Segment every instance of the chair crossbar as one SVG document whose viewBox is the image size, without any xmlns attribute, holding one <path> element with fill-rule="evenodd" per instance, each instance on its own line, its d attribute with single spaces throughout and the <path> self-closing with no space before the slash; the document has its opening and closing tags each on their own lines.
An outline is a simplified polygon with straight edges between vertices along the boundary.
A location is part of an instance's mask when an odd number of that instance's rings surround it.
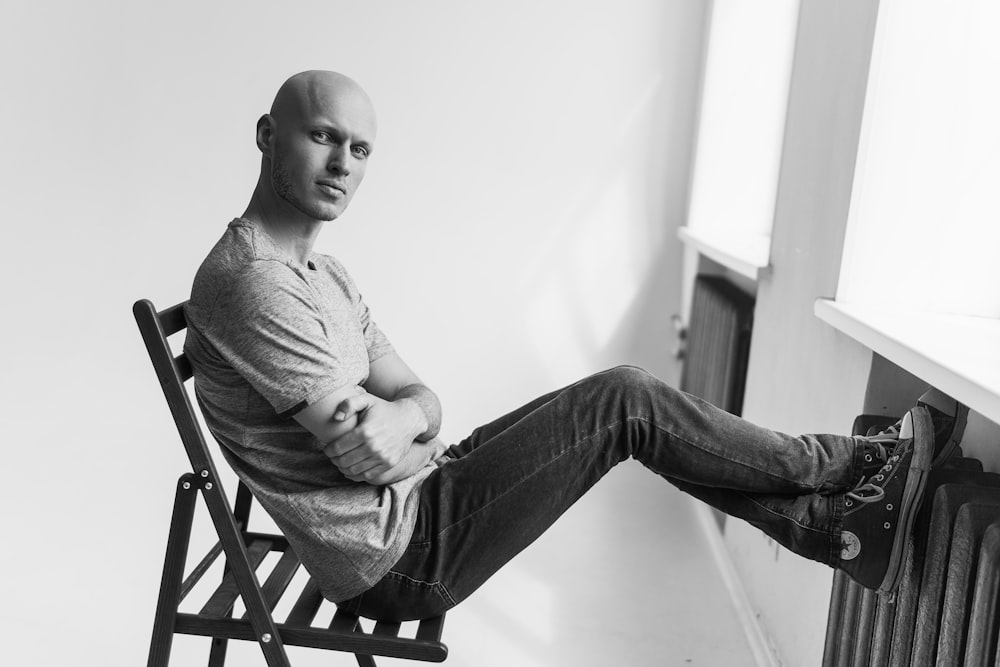
<svg viewBox="0 0 1000 667">
<path fill-rule="evenodd" d="M 311 627 L 304 628 L 278 623 L 277 628 L 286 646 L 292 646 L 341 651 L 358 654 L 400 658 L 430 662 L 443 662 L 447 656 L 447 649 L 442 643 L 404 637 L 380 637 L 358 630 L 347 632 Z M 255 636 L 250 625 L 239 619 L 227 618 L 205 619 L 193 614 L 179 613 L 176 620 L 175 632 L 183 634 L 218 637 L 237 640 L 255 641 Z"/>
<path fill-rule="evenodd" d="M 287 550 L 282 553 L 281 558 L 263 585 L 262 590 L 267 608 L 272 612 L 291 582 L 301 563 L 293 550 Z M 246 613 L 242 618 L 247 618 Z"/>
<path fill-rule="evenodd" d="M 182 584 L 179 597 L 179 601 L 183 601 L 190 592 L 217 559 L 219 555 L 223 553 L 223 546 L 221 542 L 217 542 L 196 566 L 192 569 L 191 573 L 187 576 Z"/>
<path fill-rule="evenodd" d="M 310 579 L 303 588 L 285 622 L 293 626 L 310 627 L 322 603 L 323 599 L 322 595 L 318 586 L 314 580 Z"/>
<path fill-rule="evenodd" d="M 333 618 L 329 626 L 330 630 L 343 633 L 352 633 L 357 629 L 359 621 L 358 617 L 343 610 L 338 608 L 335 613 Z"/>
<path fill-rule="evenodd" d="M 232 572 L 226 572 L 221 584 L 205 604 L 199 615 L 206 617 L 221 617 L 228 616 L 231 612 L 236 599 L 240 593 L 239 587 L 235 577 Z M 257 540 L 250 543 L 247 548 L 247 556 L 252 570 L 256 570 L 270 551 L 271 545 L 269 541 Z"/>
</svg>

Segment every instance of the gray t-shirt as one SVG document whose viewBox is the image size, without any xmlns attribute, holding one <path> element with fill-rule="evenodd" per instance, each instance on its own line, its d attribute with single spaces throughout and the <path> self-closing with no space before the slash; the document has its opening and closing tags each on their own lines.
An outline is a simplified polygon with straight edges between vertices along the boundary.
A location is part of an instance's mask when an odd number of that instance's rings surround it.
<svg viewBox="0 0 1000 667">
<path fill-rule="evenodd" d="M 381 487 L 350 481 L 323 455 L 323 443 L 292 419 L 294 413 L 345 386 L 361 386 L 368 378 L 369 364 L 392 351 L 392 346 L 373 321 L 355 285 L 343 266 L 332 257 L 315 254 L 306 269 L 293 262 L 267 235 L 250 221 L 236 218 L 206 258 L 196 275 L 187 309 L 188 330 L 184 348 L 193 366 L 196 394 L 209 429 L 221 445 L 228 462 L 283 531 L 327 598 L 338 601 L 357 595 L 377 582 L 400 557 L 412 533 L 418 502 L 417 489 L 434 465 L 401 482 Z"/>
</svg>

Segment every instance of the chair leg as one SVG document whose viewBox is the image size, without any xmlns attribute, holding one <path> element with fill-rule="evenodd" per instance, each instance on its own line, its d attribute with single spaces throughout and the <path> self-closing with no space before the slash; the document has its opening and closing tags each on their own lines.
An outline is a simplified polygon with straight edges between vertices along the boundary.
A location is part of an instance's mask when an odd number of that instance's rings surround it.
<svg viewBox="0 0 1000 667">
<path fill-rule="evenodd" d="M 368 655 L 358 654 L 354 654 L 357 660 L 360 667 L 377 667 L 373 657 Z"/>
<path fill-rule="evenodd" d="M 228 644 L 228 638 L 222 637 L 213 637 L 211 645 L 209 658 L 208 667 L 224 667 Z M 223 570 L 223 580 L 230 572 L 230 568 L 227 560 Z M 229 616 L 232 616 L 231 609 Z M 246 525 L 244 520 L 244 526 Z"/>
<path fill-rule="evenodd" d="M 208 667 L 224 667 L 228 643 L 228 639 L 215 637 L 212 640 L 208 664 Z"/>
<path fill-rule="evenodd" d="M 186 561 L 195 506 L 197 488 L 194 483 L 195 477 L 189 473 L 179 478 L 169 533 L 158 601 L 156 610 L 148 660 L 148 667 L 166 667 L 169 661 L 174 631 L 174 623 L 179 602 L 183 573 Z"/>
</svg>

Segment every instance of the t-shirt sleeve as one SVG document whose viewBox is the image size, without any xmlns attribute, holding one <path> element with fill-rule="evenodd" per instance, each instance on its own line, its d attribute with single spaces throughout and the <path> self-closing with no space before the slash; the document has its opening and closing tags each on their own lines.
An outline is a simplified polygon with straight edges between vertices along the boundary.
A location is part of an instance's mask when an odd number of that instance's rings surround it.
<svg viewBox="0 0 1000 667">
<path fill-rule="evenodd" d="M 372 363 L 394 350 L 390 342 L 386 336 L 372 319 L 370 310 L 358 293 L 358 315 L 363 328 L 365 343 L 368 354 L 369 363 Z"/>
<path fill-rule="evenodd" d="M 243 271 L 219 298 L 213 309 L 208 333 L 214 345 L 238 373 L 273 406 L 277 414 L 291 414 L 350 383 L 352 379 L 329 339 L 329 333 L 315 296 L 307 283 L 287 266 L 277 262 L 255 262 Z"/>
</svg>

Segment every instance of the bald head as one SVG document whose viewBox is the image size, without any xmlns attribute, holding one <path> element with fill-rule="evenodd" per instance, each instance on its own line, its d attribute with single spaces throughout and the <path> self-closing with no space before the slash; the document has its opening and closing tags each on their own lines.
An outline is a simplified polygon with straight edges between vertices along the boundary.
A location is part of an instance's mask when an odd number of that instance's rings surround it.
<svg viewBox="0 0 1000 667">
<path fill-rule="evenodd" d="M 368 159 L 373 149 L 376 131 L 375 111 L 371 100 L 361 87 L 349 77 L 332 71 L 312 70 L 293 75 L 279 88 L 270 111 L 257 122 L 257 143 L 262 153 L 261 176 L 251 205 L 256 210 L 267 209 L 289 219 L 304 217 L 314 221 L 332 220 L 340 215 L 350 202 L 365 173 Z"/>
<path fill-rule="evenodd" d="M 309 70 L 294 75 L 285 81 L 276 94 L 269 114 L 279 123 L 284 119 L 292 120 L 339 106 L 346 106 L 363 115 L 370 116 L 373 128 L 375 120 L 374 106 L 366 93 L 353 79 L 337 72 L 322 70 Z"/>
</svg>

